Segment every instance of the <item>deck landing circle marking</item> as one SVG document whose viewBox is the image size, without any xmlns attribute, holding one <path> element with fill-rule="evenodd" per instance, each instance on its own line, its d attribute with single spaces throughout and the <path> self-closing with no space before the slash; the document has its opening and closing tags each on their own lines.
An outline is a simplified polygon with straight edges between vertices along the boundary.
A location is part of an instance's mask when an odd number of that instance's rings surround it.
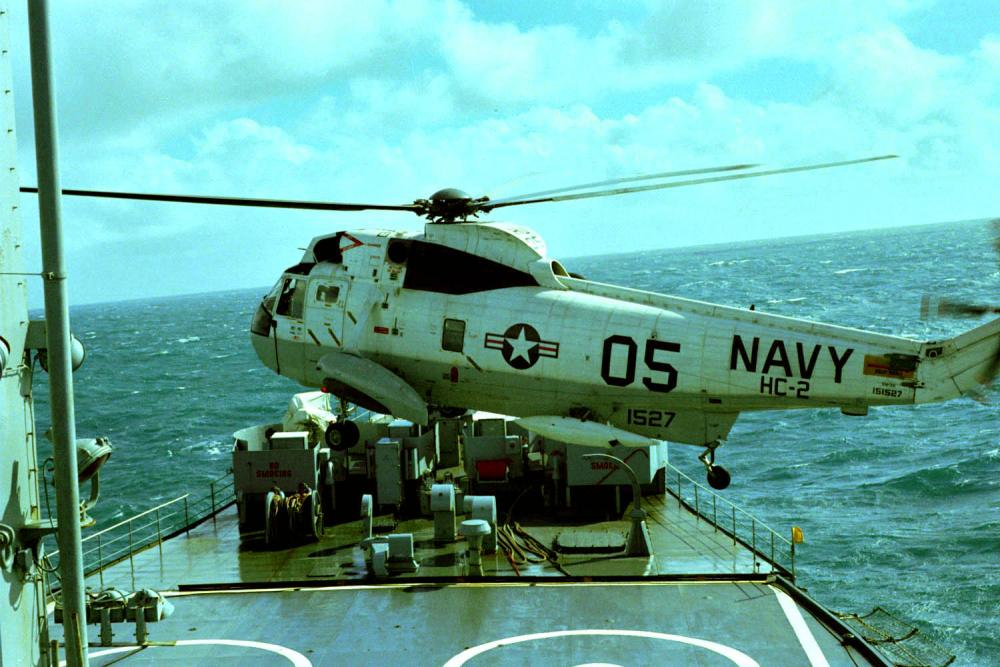
<svg viewBox="0 0 1000 667">
<path fill-rule="evenodd" d="M 254 648 L 274 653 L 286 658 L 296 667 L 312 667 L 311 661 L 299 652 L 283 646 L 269 643 L 244 640 L 220 639 L 192 639 L 190 640 L 177 640 L 174 644 L 166 646 L 158 645 L 141 646 L 135 645 L 116 647 L 88 653 L 88 658 L 94 658 L 146 648 L 170 648 L 174 646 L 217 645 L 223 645 Z M 61 667 L 67 664 L 65 660 L 59 662 Z"/>
<path fill-rule="evenodd" d="M 620 636 L 656 639 L 692 645 L 712 651 L 729 659 L 739 667 L 760 667 L 757 662 L 739 650 L 715 642 L 678 635 L 647 631 L 631 630 L 586 629 L 584 630 L 566 630 L 520 635 L 493 641 L 466 649 L 446 662 L 442 667 L 460 667 L 476 656 L 502 646 L 557 637 L 576 636 Z"/>
</svg>

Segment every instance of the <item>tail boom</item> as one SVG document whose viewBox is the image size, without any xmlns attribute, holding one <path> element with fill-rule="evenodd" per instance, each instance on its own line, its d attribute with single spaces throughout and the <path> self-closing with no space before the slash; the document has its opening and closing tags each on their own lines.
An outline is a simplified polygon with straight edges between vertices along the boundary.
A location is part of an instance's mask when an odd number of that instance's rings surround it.
<svg viewBox="0 0 1000 667">
<path fill-rule="evenodd" d="M 948 400 L 979 391 L 993 380 L 1000 369 L 1000 318 L 992 321 L 945 341 L 923 343 L 920 353 L 919 378 L 914 403 L 924 403 Z"/>
</svg>

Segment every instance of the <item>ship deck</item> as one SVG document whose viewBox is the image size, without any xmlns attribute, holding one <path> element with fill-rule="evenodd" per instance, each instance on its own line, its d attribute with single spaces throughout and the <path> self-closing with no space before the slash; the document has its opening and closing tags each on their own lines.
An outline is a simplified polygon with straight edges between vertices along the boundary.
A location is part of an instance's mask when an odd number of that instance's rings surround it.
<svg viewBox="0 0 1000 667">
<path fill-rule="evenodd" d="M 96 646 L 97 626 L 91 626 L 91 664 L 204 664 L 210 662 L 263 665 L 495 665 L 499 664 L 622 665 L 667 664 L 700 665 L 838 665 L 885 664 L 878 655 L 788 580 L 788 573 L 668 495 L 644 497 L 653 556 L 629 557 L 614 553 L 562 553 L 559 570 L 549 562 L 513 566 L 502 554 L 483 555 L 483 576 L 470 575 L 462 539 L 442 546 L 433 541 L 433 524 L 427 520 L 401 521 L 395 532 L 413 532 L 419 570 L 373 581 L 367 574 L 360 521 L 329 528 L 319 541 L 282 549 L 267 548 L 259 538 L 240 538 L 235 505 L 168 540 L 87 578 L 93 590 L 151 588 L 162 592 L 176 608 L 170 617 L 149 626 L 151 644 L 134 647 L 131 625 L 115 625 L 115 646 Z M 628 531 L 629 521 L 601 521 L 569 527 L 532 520 L 523 528 L 543 542 L 554 540 L 560 531 L 575 530 L 600 543 L 602 534 L 611 542 Z"/>
</svg>

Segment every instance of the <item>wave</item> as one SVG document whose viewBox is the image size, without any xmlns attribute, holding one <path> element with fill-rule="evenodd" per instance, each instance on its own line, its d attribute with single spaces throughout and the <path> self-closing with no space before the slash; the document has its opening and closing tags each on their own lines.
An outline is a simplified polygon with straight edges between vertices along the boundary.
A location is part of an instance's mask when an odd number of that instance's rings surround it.
<svg viewBox="0 0 1000 667">
<path fill-rule="evenodd" d="M 975 459 L 944 466 L 931 466 L 897 475 L 876 484 L 865 484 L 863 488 L 877 486 L 885 491 L 910 496 L 918 496 L 922 498 L 952 498 L 956 496 L 989 492 L 996 492 L 998 482 L 995 473 L 984 467 L 981 459 Z"/>
</svg>

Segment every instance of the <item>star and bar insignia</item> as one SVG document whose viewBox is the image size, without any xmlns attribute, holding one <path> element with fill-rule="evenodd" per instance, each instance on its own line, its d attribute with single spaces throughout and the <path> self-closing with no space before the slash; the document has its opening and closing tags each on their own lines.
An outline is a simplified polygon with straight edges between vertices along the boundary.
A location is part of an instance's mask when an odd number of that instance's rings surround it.
<svg viewBox="0 0 1000 667">
<path fill-rule="evenodd" d="M 505 361 L 514 368 L 520 370 L 532 368 L 540 357 L 558 358 L 560 346 L 559 342 L 542 340 L 536 329 L 529 324 L 523 323 L 517 323 L 509 327 L 503 334 L 495 333 L 486 333 L 484 347 L 491 349 L 500 350 Z"/>
</svg>

